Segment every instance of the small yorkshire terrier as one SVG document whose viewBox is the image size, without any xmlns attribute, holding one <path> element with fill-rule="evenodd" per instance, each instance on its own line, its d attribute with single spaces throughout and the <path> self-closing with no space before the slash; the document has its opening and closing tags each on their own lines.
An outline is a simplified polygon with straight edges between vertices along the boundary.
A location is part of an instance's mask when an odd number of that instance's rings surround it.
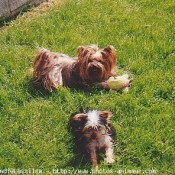
<svg viewBox="0 0 175 175">
<path fill-rule="evenodd" d="M 98 169 L 97 156 L 96 150 L 103 148 L 105 149 L 106 158 L 106 162 L 109 163 L 113 163 L 114 161 L 113 153 L 114 145 L 113 137 L 115 136 L 115 131 L 110 123 L 110 119 L 112 116 L 112 112 L 108 111 L 93 110 L 89 110 L 85 111 L 81 108 L 79 113 L 72 114 L 70 121 L 71 130 L 74 136 L 76 144 L 79 146 L 84 147 L 81 149 L 85 148 L 90 155 L 92 163 L 93 168 Z"/>
<path fill-rule="evenodd" d="M 77 50 L 78 54 L 78 58 L 72 58 L 67 55 L 59 53 L 55 53 L 45 49 L 40 49 L 37 54 L 34 61 L 33 66 L 33 75 L 35 79 L 35 83 L 44 86 L 44 88 L 51 92 L 60 86 L 66 86 L 72 88 L 85 88 L 99 82 L 105 81 L 105 80 L 114 75 L 113 71 L 115 67 L 116 61 L 116 52 L 113 46 L 108 46 L 100 51 L 96 45 L 86 46 L 79 46 Z"/>
</svg>

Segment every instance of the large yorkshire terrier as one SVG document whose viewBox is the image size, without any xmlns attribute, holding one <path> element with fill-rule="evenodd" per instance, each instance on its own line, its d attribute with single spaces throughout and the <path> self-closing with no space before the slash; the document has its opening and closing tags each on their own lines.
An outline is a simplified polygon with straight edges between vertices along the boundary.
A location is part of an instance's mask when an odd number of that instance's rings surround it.
<svg viewBox="0 0 175 175">
<path fill-rule="evenodd" d="M 110 111 L 90 110 L 85 111 L 82 109 L 80 109 L 80 112 L 71 115 L 70 124 L 72 132 L 75 138 L 75 142 L 81 149 L 86 148 L 87 151 L 90 155 L 92 163 L 93 168 L 98 169 L 97 156 L 97 150 L 103 148 L 105 149 L 106 158 L 106 162 L 108 163 L 112 163 L 114 162 L 113 151 L 114 145 L 113 138 L 115 135 L 115 131 L 111 125 L 110 122 L 110 118 L 112 117 L 112 113 Z"/>
<path fill-rule="evenodd" d="M 86 46 L 88 47 L 80 46 L 78 48 L 78 58 L 72 58 L 67 55 L 59 53 L 55 53 L 45 49 L 40 49 L 37 54 L 34 61 L 33 70 L 33 75 L 35 78 L 35 83 L 44 86 L 44 88 L 51 92 L 60 86 L 66 86 L 72 88 L 85 88 L 94 84 L 100 82 L 104 81 L 111 76 L 113 76 L 113 71 L 115 67 L 116 61 L 116 54 L 115 50 L 113 46 L 108 46 L 100 51 L 96 45 Z"/>
</svg>

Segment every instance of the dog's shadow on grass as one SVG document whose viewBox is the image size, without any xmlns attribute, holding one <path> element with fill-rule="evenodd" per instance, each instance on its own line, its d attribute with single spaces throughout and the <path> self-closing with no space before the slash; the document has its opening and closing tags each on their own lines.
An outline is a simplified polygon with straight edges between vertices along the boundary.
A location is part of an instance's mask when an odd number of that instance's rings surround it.
<svg viewBox="0 0 175 175">
<path fill-rule="evenodd" d="M 66 167 L 71 167 L 75 171 L 83 173 L 91 174 L 94 169 L 92 166 L 92 163 L 90 157 L 90 152 L 89 154 L 86 150 L 79 147 L 76 146 L 78 145 L 74 145 L 73 152 L 74 157 L 67 163 Z M 105 154 L 104 150 L 97 150 L 97 159 L 99 166 L 102 162 L 103 165 L 104 156 L 104 152 Z M 106 166 L 106 167 L 110 168 L 112 166 L 110 165 Z"/>
<path fill-rule="evenodd" d="M 41 85 L 35 84 L 34 79 L 30 77 L 25 77 L 25 81 L 24 82 L 23 87 L 25 91 L 26 92 L 30 94 L 33 98 L 41 97 L 48 98 L 54 93 L 58 93 L 56 92 L 59 91 L 59 88 L 55 90 L 52 91 L 54 92 L 50 92 L 43 87 L 43 85 Z M 69 89 L 70 92 L 74 94 L 75 93 L 81 93 L 86 94 L 87 97 L 92 95 L 93 94 L 101 94 L 101 92 L 106 93 L 108 93 L 108 90 L 96 88 L 95 87 L 91 87 L 84 89 L 79 89 L 63 87 L 59 87 L 61 88 L 65 88 Z"/>
<path fill-rule="evenodd" d="M 68 162 L 67 166 L 72 167 L 74 167 L 76 169 L 91 169 L 91 162 L 89 157 L 89 153 L 88 155 L 87 151 L 84 150 L 84 151 L 76 146 L 75 145 L 73 149 L 72 152 L 73 150 L 73 155 L 74 155 L 73 159 Z"/>
<path fill-rule="evenodd" d="M 85 144 L 80 145 L 76 138 L 73 136 L 71 124 L 71 119 L 70 119 L 67 125 L 67 130 L 69 134 L 70 132 L 71 137 L 70 138 L 69 143 L 71 143 L 71 148 L 73 155 L 73 157 L 67 164 L 68 167 L 73 167 L 75 169 L 83 169 L 83 167 L 89 168 L 90 170 L 91 166 L 90 165 L 91 161 L 90 163 L 90 158 L 86 150 L 83 145 Z"/>
<path fill-rule="evenodd" d="M 34 79 L 30 77 L 26 76 L 28 77 L 25 77 L 25 80 L 23 85 L 24 91 L 28 93 L 34 98 L 41 97 L 41 96 L 47 98 L 52 94 L 42 86 L 40 85 L 38 85 L 34 83 Z"/>
</svg>

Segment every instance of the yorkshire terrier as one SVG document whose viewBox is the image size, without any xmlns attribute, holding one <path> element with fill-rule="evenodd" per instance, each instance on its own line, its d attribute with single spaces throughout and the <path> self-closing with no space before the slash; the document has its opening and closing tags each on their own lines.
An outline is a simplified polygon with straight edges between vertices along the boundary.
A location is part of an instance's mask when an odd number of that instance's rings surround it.
<svg viewBox="0 0 175 175">
<path fill-rule="evenodd" d="M 94 110 L 89 110 L 85 111 L 82 109 L 79 110 L 81 111 L 71 115 L 70 122 L 71 130 L 74 136 L 76 144 L 79 144 L 76 146 L 83 147 L 81 150 L 85 148 L 90 155 L 92 163 L 93 168 L 98 169 L 97 156 L 97 150 L 103 148 L 104 148 L 106 157 L 106 162 L 109 163 L 113 163 L 114 161 L 113 151 L 114 147 L 114 143 L 113 139 L 115 135 L 115 131 L 110 122 L 110 118 L 112 117 L 112 112 L 108 111 Z"/>
<path fill-rule="evenodd" d="M 77 50 L 78 53 L 78 57 L 72 58 L 67 55 L 59 53 L 51 52 L 45 49 L 40 49 L 37 54 L 34 61 L 33 66 L 33 75 L 35 79 L 35 83 L 44 86 L 44 88 L 51 92 L 60 86 L 66 86 L 72 88 L 85 88 L 99 82 L 105 81 L 105 80 L 114 75 L 113 71 L 115 67 L 116 61 L 116 52 L 113 46 L 108 46 L 100 51 L 96 45 L 86 46 L 79 46 Z"/>
</svg>

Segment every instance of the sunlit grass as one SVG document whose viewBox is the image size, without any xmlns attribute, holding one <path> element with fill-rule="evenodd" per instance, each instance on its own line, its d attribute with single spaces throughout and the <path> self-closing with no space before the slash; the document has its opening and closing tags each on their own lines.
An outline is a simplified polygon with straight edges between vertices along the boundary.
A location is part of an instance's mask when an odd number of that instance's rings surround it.
<svg viewBox="0 0 175 175">
<path fill-rule="evenodd" d="M 148 0 L 136 1 L 126 0 L 101 0 L 97 1 L 89 0 L 80 0 L 68 1 L 56 4 L 44 12 L 39 11 L 33 15 L 31 14 L 26 17 L 19 17 L 15 20 L 11 22 L 10 26 L 1 29 L 0 38 L 0 130 L 0 141 L 1 145 L 0 150 L 0 169 L 12 168 L 17 169 L 42 169 L 43 173 L 47 174 L 55 169 L 61 170 L 84 169 L 90 170 L 91 166 L 91 162 L 81 155 L 75 154 L 73 150 L 74 146 L 70 132 L 67 128 L 69 120 L 69 116 L 76 111 L 81 106 L 109 110 L 113 111 L 113 117 L 112 122 L 117 131 L 116 138 L 115 157 L 116 161 L 112 166 L 108 166 L 101 158 L 99 165 L 99 169 L 113 170 L 114 174 L 119 170 L 156 170 L 156 174 L 173 174 L 175 171 L 175 152 L 174 148 L 175 144 L 175 133 L 174 129 L 175 123 L 174 114 L 175 100 L 175 53 L 174 44 L 175 39 L 174 35 L 175 21 L 173 14 L 175 6 L 174 2 L 170 0 L 165 1 L 161 0 L 150 1 Z M 120 94 L 111 91 L 109 92 L 103 91 L 87 92 L 65 88 L 61 88 L 51 94 L 43 90 L 39 90 L 30 84 L 30 71 L 36 50 L 40 47 L 45 47 L 53 51 L 63 52 L 72 56 L 76 55 L 76 48 L 80 45 L 88 45 L 90 44 L 97 44 L 102 48 L 108 45 L 113 45 L 117 50 L 118 59 L 117 64 L 123 70 L 130 73 L 134 80 L 128 94 Z"/>
</svg>

